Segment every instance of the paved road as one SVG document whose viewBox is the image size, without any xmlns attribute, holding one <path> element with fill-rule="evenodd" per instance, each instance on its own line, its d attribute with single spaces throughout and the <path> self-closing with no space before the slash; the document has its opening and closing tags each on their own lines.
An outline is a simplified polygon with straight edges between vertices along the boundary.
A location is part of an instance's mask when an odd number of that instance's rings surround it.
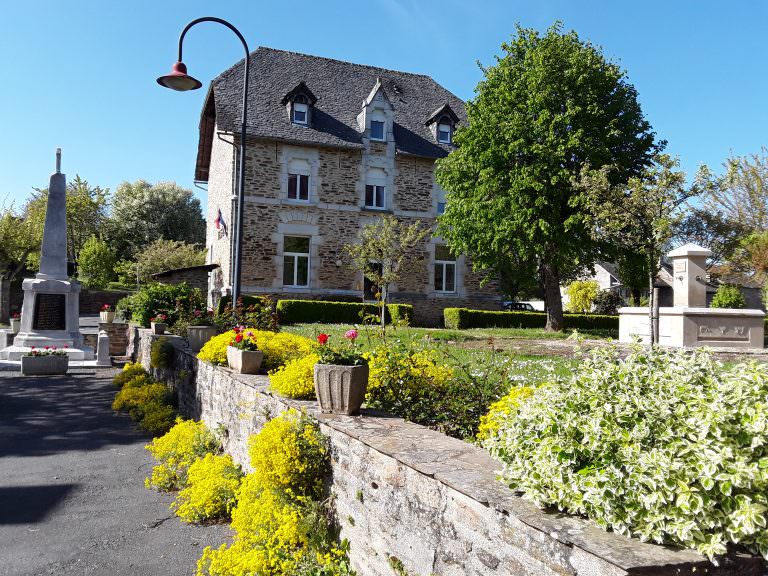
<svg viewBox="0 0 768 576">
<path fill-rule="evenodd" d="M 135 429 L 127 417 L 114 415 L 109 408 L 115 391 L 110 382 L 111 372 L 81 369 L 65 377 L 31 378 L 8 372 L 0 374 L 0 576 L 64 575 L 157 576 L 194 574 L 195 563 L 206 545 L 218 546 L 228 540 L 227 526 L 191 526 L 182 523 L 167 509 L 172 497 L 143 488 L 143 480 L 153 463 L 143 447 L 149 438 Z"/>
</svg>

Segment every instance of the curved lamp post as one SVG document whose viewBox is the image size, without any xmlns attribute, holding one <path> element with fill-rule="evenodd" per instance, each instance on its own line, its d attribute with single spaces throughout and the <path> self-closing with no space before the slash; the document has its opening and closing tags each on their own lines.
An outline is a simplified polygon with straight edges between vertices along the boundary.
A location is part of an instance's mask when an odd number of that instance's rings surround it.
<svg viewBox="0 0 768 576">
<path fill-rule="evenodd" d="M 246 136 L 248 85 L 249 79 L 249 51 L 247 43 L 242 34 L 231 23 L 216 17 L 202 17 L 189 22 L 181 32 L 178 43 L 178 60 L 172 67 L 171 73 L 158 78 L 157 83 L 164 87 L 179 91 L 195 90 L 203 86 L 200 81 L 187 74 L 187 69 L 182 58 L 182 48 L 185 35 L 194 26 L 202 22 L 215 22 L 223 25 L 230 29 L 241 40 L 245 53 L 245 60 L 242 103 L 242 111 L 239 156 L 240 161 L 237 188 L 237 201 L 235 235 L 235 242 L 232 285 L 232 309 L 236 312 L 236 303 L 241 294 L 242 242 L 243 227 Z"/>
</svg>

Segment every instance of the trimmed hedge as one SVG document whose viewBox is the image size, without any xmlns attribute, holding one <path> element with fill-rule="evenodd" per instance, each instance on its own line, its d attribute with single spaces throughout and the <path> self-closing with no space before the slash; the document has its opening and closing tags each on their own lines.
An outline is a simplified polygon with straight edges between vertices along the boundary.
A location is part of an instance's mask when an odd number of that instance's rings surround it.
<svg viewBox="0 0 768 576">
<path fill-rule="evenodd" d="M 340 323 L 353 324 L 360 323 L 365 315 L 379 315 L 379 309 L 375 304 L 308 300 L 279 300 L 276 305 L 280 324 L 311 323 Z M 413 306 L 406 304 L 387 304 L 386 321 L 407 319 L 410 323 L 413 317 Z"/>
<path fill-rule="evenodd" d="M 445 308 L 444 313 L 445 328 L 456 329 L 481 328 L 495 327 L 504 328 L 544 328 L 546 324 L 546 314 L 539 312 L 513 312 L 474 310 L 463 308 Z M 603 329 L 608 330 L 619 330 L 619 320 L 618 316 L 587 314 L 564 314 L 566 328 L 585 330 Z"/>
</svg>

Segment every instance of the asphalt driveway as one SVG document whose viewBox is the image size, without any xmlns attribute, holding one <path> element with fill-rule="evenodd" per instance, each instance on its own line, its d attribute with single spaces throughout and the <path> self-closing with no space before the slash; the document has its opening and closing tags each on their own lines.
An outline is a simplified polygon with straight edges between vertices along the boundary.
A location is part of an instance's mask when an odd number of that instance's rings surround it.
<svg viewBox="0 0 768 576">
<path fill-rule="evenodd" d="M 230 530 L 224 525 L 202 527 L 183 524 L 167 508 L 173 497 L 145 489 L 143 482 L 153 463 L 144 446 L 150 438 L 135 428 L 126 416 L 112 414 L 110 406 L 115 390 L 111 383 L 112 371 L 82 369 L 63 377 L 23 377 L 18 373 L 0 372 L 0 576 L 65 575 L 155 576 L 194 574 L 196 562 L 206 545 L 218 546 L 227 541 Z"/>
</svg>

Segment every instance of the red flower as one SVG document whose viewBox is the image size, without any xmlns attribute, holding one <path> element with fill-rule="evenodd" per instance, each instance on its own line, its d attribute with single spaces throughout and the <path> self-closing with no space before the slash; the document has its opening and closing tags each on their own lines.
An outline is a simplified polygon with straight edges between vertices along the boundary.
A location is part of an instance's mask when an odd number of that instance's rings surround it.
<svg viewBox="0 0 768 576">
<path fill-rule="evenodd" d="M 327 342 L 329 338 L 328 334 L 322 333 L 317 336 L 317 340 L 321 345 L 325 345 Z"/>
<path fill-rule="evenodd" d="M 235 342 L 239 343 L 242 342 L 243 338 L 243 334 L 242 333 L 238 333 L 235 338 Z"/>
<path fill-rule="evenodd" d="M 44 350 L 48 350 L 50 347 L 48 346 L 43 347 L 46 349 Z"/>
</svg>

